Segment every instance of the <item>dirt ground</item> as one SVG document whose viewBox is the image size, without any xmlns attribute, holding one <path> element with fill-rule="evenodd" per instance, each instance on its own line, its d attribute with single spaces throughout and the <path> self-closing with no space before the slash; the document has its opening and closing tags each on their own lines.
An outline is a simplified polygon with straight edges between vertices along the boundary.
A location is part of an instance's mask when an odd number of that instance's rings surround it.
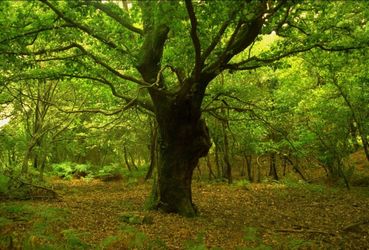
<svg viewBox="0 0 369 250">
<path fill-rule="evenodd" d="M 369 249 L 369 190 L 355 189 L 350 191 L 305 184 L 263 184 L 229 185 L 222 183 L 195 182 L 193 186 L 193 198 L 200 212 L 197 218 L 184 218 L 174 214 L 165 214 L 155 211 L 148 211 L 143 208 L 151 183 L 145 183 L 129 185 L 120 182 L 110 182 L 73 180 L 71 181 L 59 181 L 55 183 L 63 201 L 21 201 L 16 204 L 24 203 L 36 207 L 49 207 L 62 209 L 68 213 L 62 223 L 56 223 L 50 232 L 62 241 L 61 232 L 76 232 L 85 245 L 80 248 L 91 249 L 238 249 Z M 0 234 L 9 234 L 26 235 L 30 227 L 30 222 L 20 220 L 1 228 Z M 149 223 L 130 223 L 122 221 L 122 215 L 127 213 L 150 218 Z M 105 245 L 100 244 L 105 238 Z"/>
</svg>

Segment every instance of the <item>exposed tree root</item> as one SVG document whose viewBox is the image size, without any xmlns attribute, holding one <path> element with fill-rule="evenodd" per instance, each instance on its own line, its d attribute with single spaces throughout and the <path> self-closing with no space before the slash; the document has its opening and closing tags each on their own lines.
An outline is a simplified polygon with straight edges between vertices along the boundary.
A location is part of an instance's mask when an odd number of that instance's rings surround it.
<svg viewBox="0 0 369 250">
<path fill-rule="evenodd" d="M 324 231 L 316 229 L 292 229 L 294 228 L 288 229 L 289 228 L 285 229 L 280 229 L 274 230 L 278 232 L 295 233 L 316 233 L 321 234 L 334 235 L 332 236 L 336 235 L 335 233 Z"/>
<path fill-rule="evenodd" d="M 350 231 L 354 232 L 360 230 L 359 226 L 366 224 L 369 224 L 369 219 L 367 218 L 364 219 L 358 222 L 347 225 L 348 226 L 343 227 L 342 231 L 346 231 L 344 232 Z"/>
<path fill-rule="evenodd" d="M 54 199 L 58 201 L 62 201 L 62 199 L 61 195 L 52 189 L 51 189 L 47 187 L 31 183 L 29 183 L 19 178 L 17 178 L 10 176 L 6 176 L 9 178 L 15 183 L 17 183 L 18 184 L 11 188 L 13 188 L 14 189 L 10 192 L 16 192 L 18 191 L 23 193 L 24 194 L 18 197 L 15 197 L 10 194 L 6 195 L 8 196 L 3 196 L 2 199 L 11 199 L 26 200 L 47 199 Z M 26 191 L 23 187 L 27 187 Z"/>
</svg>

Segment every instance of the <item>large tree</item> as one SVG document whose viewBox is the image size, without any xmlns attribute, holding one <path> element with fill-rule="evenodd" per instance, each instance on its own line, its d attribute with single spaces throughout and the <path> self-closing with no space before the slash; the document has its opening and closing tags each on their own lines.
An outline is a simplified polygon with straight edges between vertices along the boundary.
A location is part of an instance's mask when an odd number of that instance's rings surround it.
<svg viewBox="0 0 369 250">
<path fill-rule="evenodd" d="M 206 156 L 212 144 L 206 124 L 202 117 L 201 106 L 208 86 L 222 71 L 250 70 L 271 64 L 284 57 L 315 49 L 331 51 L 347 51 L 361 48 L 367 44 L 367 18 L 368 2 L 295 1 L 279 0 L 211 1 L 200 0 L 170 1 L 157 0 L 125 1 L 40 0 L 36 1 L 1 1 L 0 6 L 4 11 L 1 17 L 0 56 L 3 62 L 1 85 L 11 81 L 23 81 L 29 79 L 57 79 L 67 81 L 72 78 L 84 79 L 92 84 L 100 84 L 110 88 L 114 96 L 122 100 L 120 110 L 135 106 L 152 112 L 156 118 L 159 130 L 159 149 L 158 178 L 155 190 L 155 207 L 168 212 L 173 212 L 192 217 L 197 212 L 191 198 L 191 183 L 193 171 L 200 157 Z M 276 46 L 261 52 L 252 50 L 263 34 L 278 34 L 281 38 Z"/>
</svg>

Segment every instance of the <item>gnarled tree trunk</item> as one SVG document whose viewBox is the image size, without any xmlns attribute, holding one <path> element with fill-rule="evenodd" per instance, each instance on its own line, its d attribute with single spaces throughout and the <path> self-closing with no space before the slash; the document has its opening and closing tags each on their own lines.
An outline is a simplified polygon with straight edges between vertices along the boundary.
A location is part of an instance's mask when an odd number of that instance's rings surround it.
<svg viewBox="0 0 369 250">
<path fill-rule="evenodd" d="M 157 115 L 159 130 L 159 151 L 158 174 L 158 180 L 156 188 L 155 207 L 166 212 L 173 212 L 190 217 L 196 215 L 197 211 L 192 201 L 191 186 L 193 172 L 198 163 L 199 158 L 206 156 L 210 148 L 211 144 L 208 130 L 204 121 L 200 116 L 200 110 L 191 110 L 194 106 L 189 102 L 185 101 L 180 103 L 172 102 L 167 103 L 165 108 L 161 108 Z"/>
</svg>

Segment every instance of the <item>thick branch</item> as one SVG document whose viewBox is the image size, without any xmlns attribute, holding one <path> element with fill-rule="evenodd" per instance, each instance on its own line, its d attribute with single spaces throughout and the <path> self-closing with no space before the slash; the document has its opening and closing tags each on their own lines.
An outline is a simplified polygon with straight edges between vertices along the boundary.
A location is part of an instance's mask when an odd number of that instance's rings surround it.
<svg viewBox="0 0 369 250">
<path fill-rule="evenodd" d="M 286 57 L 292 56 L 300 53 L 309 51 L 314 48 L 318 48 L 325 51 L 336 52 L 343 51 L 347 51 L 366 48 L 369 46 L 367 45 L 347 47 L 340 46 L 336 47 L 327 47 L 323 45 L 319 44 L 315 44 L 304 48 L 297 49 L 282 53 L 273 57 L 269 58 L 261 58 L 254 56 L 242 61 L 237 63 L 229 64 L 225 65 L 224 69 L 235 70 L 247 70 L 259 68 L 267 65 L 274 62 L 282 59 Z"/>
<path fill-rule="evenodd" d="M 133 101 L 132 105 L 138 105 L 147 110 L 153 111 L 153 106 L 150 104 L 142 100 L 139 100 L 138 97 L 134 98 L 125 95 L 119 94 L 113 84 L 114 83 L 112 83 L 103 77 L 100 78 L 88 76 L 84 76 L 68 74 L 62 74 L 62 76 L 66 77 L 70 77 L 83 79 L 87 79 L 99 82 L 109 87 L 111 91 L 114 96 L 124 100 L 128 102 L 129 103 Z"/>
<path fill-rule="evenodd" d="M 89 52 L 82 46 L 76 43 L 72 43 L 77 47 L 84 53 L 94 60 L 95 62 L 96 63 L 102 66 L 115 75 L 121 78 L 138 84 L 142 86 L 149 86 L 149 84 L 144 81 L 140 80 L 130 76 L 125 75 L 114 69 L 106 63 L 104 62 L 96 56 Z"/>
<path fill-rule="evenodd" d="M 212 71 L 213 72 L 221 72 L 224 68 L 224 67 L 233 57 L 241 52 L 254 42 L 257 37 L 260 33 L 265 20 L 264 20 L 263 16 L 266 6 L 265 1 L 259 5 L 260 9 L 254 19 L 246 22 L 241 19 L 239 20 L 237 25 L 233 33 L 228 41 L 227 45 L 219 59 L 207 67 L 206 70 L 210 75 Z"/>
<path fill-rule="evenodd" d="M 225 31 L 233 20 L 237 12 L 241 10 L 237 8 L 232 12 L 227 20 L 223 23 L 215 37 L 213 39 L 211 43 L 207 49 L 206 47 L 206 49 L 202 55 L 202 59 L 201 57 L 202 63 L 204 63 L 211 53 L 213 51 L 220 41 Z"/>
<path fill-rule="evenodd" d="M 14 36 L 0 41 L 0 44 L 14 40 L 20 38 L 32 35 L 38 34 L 41 32 L 47 31 L 54 30 L 71 27 L 75 27 L 71 24 L 62 24 L 64 25 L 57 26 L 43 27 L 36 30 L 33 30 L 25 32 L 25 33 Z"/>
<path fill-rule="evenodd" d="M 10 80 L 14 81 L 18 81 L 35 79 L 39 80 L 40 79 L 51 79 L 53 80 L 62 79 L 66 77 L 76 78 L 81 79 L 86 79 L 102 83 L 103 84 L 108 86 L 115 97 L 125 100 L 128 104 L 126 106 L 132 107 L 132 106 L 136 105 L 153 112 L 153 108 L 152 104 L 146 101 L 138 99 L 138 93 L 136 97 L 132 97 L 120 94 L 117 92 L 113 84 L 104 78 L 102 77 L 100 78 L 91 76 L 83 75 L 79 75 L 69 74 L 61 73 L 63 74 L 40 76 L 20 76 L 22 77 L 17 76 L 16 78 Z M 146 87 L 140 87 L 139 91 L 144 88 Z"/>
<path fill-rule="evenodd" d="M 194 77 L 196 81 L 198 79 L 202 69 L 201 49 L 201 45 L 197 34 L 197 19 L 195 15 L 193 6 L 191 0 L 185 0 L 186 8 L 190 19 L 191 25 L 191 32 L 190 32 L 195 52 L 195 58 Z"/>
<path fill-rule="evenodd" d="M 128 52 L 124 50 L 111 41 L 97 34 L 92 30 L 88 27 L 76 22 L 70 18 L 65 15 L 58 9 L 47 0 L 38 0 L 41 2 L 45 4 L 61 18 L 68 23 L 81 30 L 91 36 L 102 42 L 112 48 L 115 49 L 123 54 L 127 54 Z"/>
<path fill-rule="evenodd" d="M 41 55 L 45 54 L 52 53 L 60 52 L 72 49 L 73 48 L 78 48 L 80 47 L 75 44 L 74 43 L 63 47 L 62 47 L 50 49 L 43 49 L 36 51 L 30 51 L 12 52 L 1 52 L 1 54 L 14 55 Z"/>
<path fill-rule="evenodd" d="M 140 59 L 136 67 L 139 71 L 145 81 L 151 83 L 156 81 L 157 75 L 160 69 L 160 63 L 162 56 L 165 42 L 167 39 L 167 35 L 169 31 L 168 27 L 164 25 L 160 25 L 152 29 L 145 37 L 145 40 L 141 48 L 141 52 Z"/>
<path fill-rule="evenodd" d="M 131 31 L 132 31 L 138 34 L 143 35 L 143 30 L 133 26 L 132 24 L 121 15 L 119 15 L 116 13 L 110 8 L 109 8 L 107 4 L 103 4 L 99 2 L 95 1 L 85 1 L 86 4 L 92 5 L 96 8 L 100 10 L 110 17 L 112 18 L 124 27 Z"/>
<path fill-rule="evenodd" d="M 40 62 L 55 61 L 63 61 L 73 59 L 75 59 L 79 57 L 84 56 L 84 54 L 76 54 L 76 55 L 56 57 L 51 57 L 39 59 L 35 59 L 34 61 L 36 62 Z"/>
</svg>

